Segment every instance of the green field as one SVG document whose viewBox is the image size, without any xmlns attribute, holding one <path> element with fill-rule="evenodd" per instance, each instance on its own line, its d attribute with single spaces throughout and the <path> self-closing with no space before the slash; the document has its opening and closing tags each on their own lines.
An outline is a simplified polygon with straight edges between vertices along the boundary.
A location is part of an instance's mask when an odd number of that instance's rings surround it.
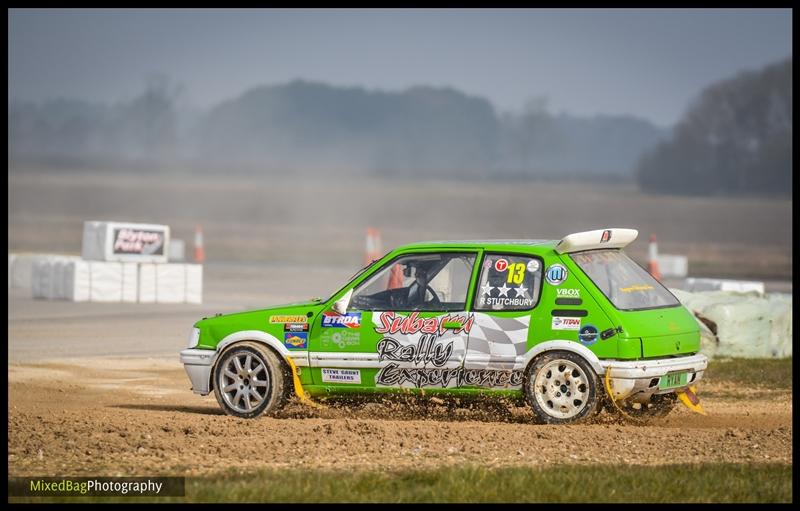
<svg viewBox="0 0 800 511">
<path fill-rule="evenodd" d="M 704 380 L 710 383 L 722 382 L 739 384 L 749 387 L 762 387 L 770 389 L 790 390 L 792 386 L 792 358 L 785 358 L 781 359 L 718 359 L 710 361 L 704 376 Z"/>
<path fill-rule="evenodd" d="M 792 467 L 785 465 L 751 465 L 739 464 L 687 465 L 660 466 L 557 466 L 544 469 L 516 468 L 451 467 L 428 471 L 409 471 L 392 473 L 297 470 L 282 471 L 270 470 L 249 473 L 187 480 L 186 498 L 147 498 L 11 498 L 10 502 L 85 502 L 89 501 L 166 502 L 383 502 L 391 503 L 438 502 L 549 502 L 557 503 L 606 502 L 660 503 L 665 502 L 790 502 L 792 497 Z"/>
</svg>

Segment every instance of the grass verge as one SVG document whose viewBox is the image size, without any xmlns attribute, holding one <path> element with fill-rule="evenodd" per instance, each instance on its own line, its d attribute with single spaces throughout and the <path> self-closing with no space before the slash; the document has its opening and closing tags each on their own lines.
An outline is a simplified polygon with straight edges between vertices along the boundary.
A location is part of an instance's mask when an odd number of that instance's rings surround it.
<svg viewBox="0 0 800 511">
<path fill-rule="evenodd" d="M 711 360 L 703 378 L 710 382 L 728 382 L 751 387 L 756 386 L 787 390 L 791 389 L 792 383 L 792 357 L 783 359 L 719 359 Z"/>
<path fill-rule="evenodd" d="M 185 498 L 93 498 L 89 497 L 57 498 L 10 498 L 10 502 L 98 502 L 147 502 L 152 501 L 171 502 L 392 502 L 405 503 L 428 502 L 545 502 L 560 503 L 607 502 L 611 503 L 710 502 L 790 502 L 792 497 L 792 466 L 771 464 L 757 465 L 735 464 L 684 464 L 661 466 L 578 466 L 570 465 L 546 468 L 512 467 L 491 469 L 480 467 L 444 467 L 433 470 L 420 470 L 391 473 L 365 471 L 350 473 L 344 471 L 294 470 L 288 471 L 266 470 L 249 473 L 187 479 Z"/>
</svg>

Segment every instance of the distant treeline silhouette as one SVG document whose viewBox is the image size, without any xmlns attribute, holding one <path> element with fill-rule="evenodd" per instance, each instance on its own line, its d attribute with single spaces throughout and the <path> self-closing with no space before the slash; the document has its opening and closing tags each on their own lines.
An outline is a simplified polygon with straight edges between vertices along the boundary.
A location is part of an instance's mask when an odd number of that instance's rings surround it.
<svg viewBox="0 0 800 511">
<path fill-rule="evenodd" d="M 637 168 L 637 181 L 644 191 L 699 195 L 740 195 L 747 194 L 790 195 L 792 180 L 792 60 L 790 58 L 755 72 L 744 72 L 732 78 L 713 84 L 702 92 L 673 130 L 671 137 L 644 154 Z"/>
<path fill-rule="evenodd" d="M 533 101 L 520 113 L 497 113 L 489 101 L 448 88 L 414 87 L 401 92 L 372 91 L 361 88 L 345 88 L 304 81 L 258 87 L 203 112 L 182 110 L 179 92 L 162 80 L 150 83 L 143 94 L 131 101 L 110 106 L 64 99 L 38 103 L 9 103 L 9 166 L 24 168 L 26 162 L 114 167 L 117 162 L 137 163 L 139 168 L 190 167 L 197 171 L 242 171 L 264 173 L 316 170 L 320 172 L 453 178 L 530 178 L 565 179 L 600 178 L 633 179 L 634 166 L 642 153 L 667 137 L 668 131 L 641 119 L 625 116 L 581 117 L 549 113 L 543 100 Z"/>
</svg>

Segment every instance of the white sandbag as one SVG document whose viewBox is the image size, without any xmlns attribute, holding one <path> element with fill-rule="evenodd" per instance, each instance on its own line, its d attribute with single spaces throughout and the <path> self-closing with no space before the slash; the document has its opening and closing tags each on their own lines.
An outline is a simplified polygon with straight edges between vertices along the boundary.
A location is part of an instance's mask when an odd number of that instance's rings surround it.
<svg viewBox="0 0 800 511">
<path fill-rule="evenodd" d="M 181 264 L 155 264 L 156 272 L 156 303 L 181 303 L 185 301 L 186 272 L 185 265 Z"/>
<path fill-rule="evenodd" d="M 122 264 L 118 262 L 111 262 L 89 261 L 90 279 L 90 301 L 95 302 L 122 302 Z"/>
<path fill-rule="evenodd" d="M 10 264 L 10 288 L 32 289 L 33 263 L 43 256 L 26 253 L 19 253 L 17 254 L 10 254 L 11 259 Z"/>
<path fill-rule="evenodd" d="M 59 258 L 54 258 L 52 262 L 52 274 L 53 278 L 52 295 L 49 299 L 57 300 L 61 300 L 65 299 L 64 273 L 65 261 Z"/>
<path fill-rule="evenodd" d="M 32 260 L 31 271 L 31 290 L 33 299 L 50 299 L 53 293 L 53 267 L 52 258 L 48 257 L 40 257 Z"/>
<path fill-rule="evenodd" d="M 48 254 L 42 254 L 33 259 L 31 274 L 31 290 L 33 298 L 50 300 L 59 299 L 63 286 L 59 280 L 63 274 L 60 271 L 59 264 L 68 257 Z"/>
<path fill-rule="evenodd" d="M 138 264 L 138 303 L 156 303 L 156 265 L 148 263 Z"/>
<path fill-rule="evenodd" d="M 122 265 L 121 279 L 122 293 L 122 302 L 135 303 L 138 301 L 138 263 L 121 263 Z"/>
<path fill-rule="evenodd" d="M 763 282 L 757 281 L 750 281 L 723 279 L 699 278 L 686 278 L 686 290 L 691 292 L 714 291 L 725 291 L 740 292 L 744 293 L 754 291 L 761 295 L 765 294 L 765 287 Z"/>
<path fill-rule="evenodd" d="M 64 299 L 76 302 L 84 302 L 89 300 L 90 294 L 90 271 L 88 262 L 81 260 L 66 262 L 63 273 L 64 285 Z"/>
<path fill-rule="evenodd" d="M 187 303 L 202 304 L 203 280 L 203 266 L 199 264 L 185 264 L 186 279 L 185 294 L 185 302 Z"/>
<path fill-rule="evenodd" d="M 35 262 L 59 255 L 61 254 L 33 253 L 15 253 L 9 254 L 10 260 L 10 287 L 14 288 L 31 289 L 33 284 L 33 266 Z"/>
<path fill-rule="evenodd" d="M 166 263 L 168 259 L 170 232 L 169 226 L 165 225 L 96 221 L 85 221 L 84 226 L 82 245 L 82 257 L 87 260 L 133 262 L 151 262 Z"/>
<path fill-rule="evenodd" d="M 711 321 L 716 328 L 716 345 L 711 349 L 704 349 L 705 355 L 717 357 L 779 358 L 792 356 L 792 296 L 788 294 L 773 293 L 762 296 L 755 291 L 747 293 L 720 291 L 712 291 L 692 293 L 676 289 L 671 290 L 686 307 Z"/>
</svg>

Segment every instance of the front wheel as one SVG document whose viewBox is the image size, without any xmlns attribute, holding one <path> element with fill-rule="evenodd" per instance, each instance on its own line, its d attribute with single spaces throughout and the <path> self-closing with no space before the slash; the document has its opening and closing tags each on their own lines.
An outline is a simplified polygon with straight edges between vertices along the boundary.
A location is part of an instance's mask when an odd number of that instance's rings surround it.
<svg viewBox="0 0 800 511">
<path fill-rule="evenodd" d="M 539 422 L 550 424 L 566 424 L 579 422 L 593 416 L 600 411 L 597 387 L 598 381 L 596 373 L 580 355 L 565 350 L 542 354 L 529 368 L 526 376 L 525 393 Z"/>
<path fill-rule="evenodd" d="M 243 343 L 234 346 L 223 353 L 214 368 L 214 390 L 216 398 L 221 407 L 227 414 L 242 418 L 255 418 L 265 413 L 276 411 L 284 404 L 288 383 L 279 358 L 269 349 L 253 343 Z"/>
</svg>

